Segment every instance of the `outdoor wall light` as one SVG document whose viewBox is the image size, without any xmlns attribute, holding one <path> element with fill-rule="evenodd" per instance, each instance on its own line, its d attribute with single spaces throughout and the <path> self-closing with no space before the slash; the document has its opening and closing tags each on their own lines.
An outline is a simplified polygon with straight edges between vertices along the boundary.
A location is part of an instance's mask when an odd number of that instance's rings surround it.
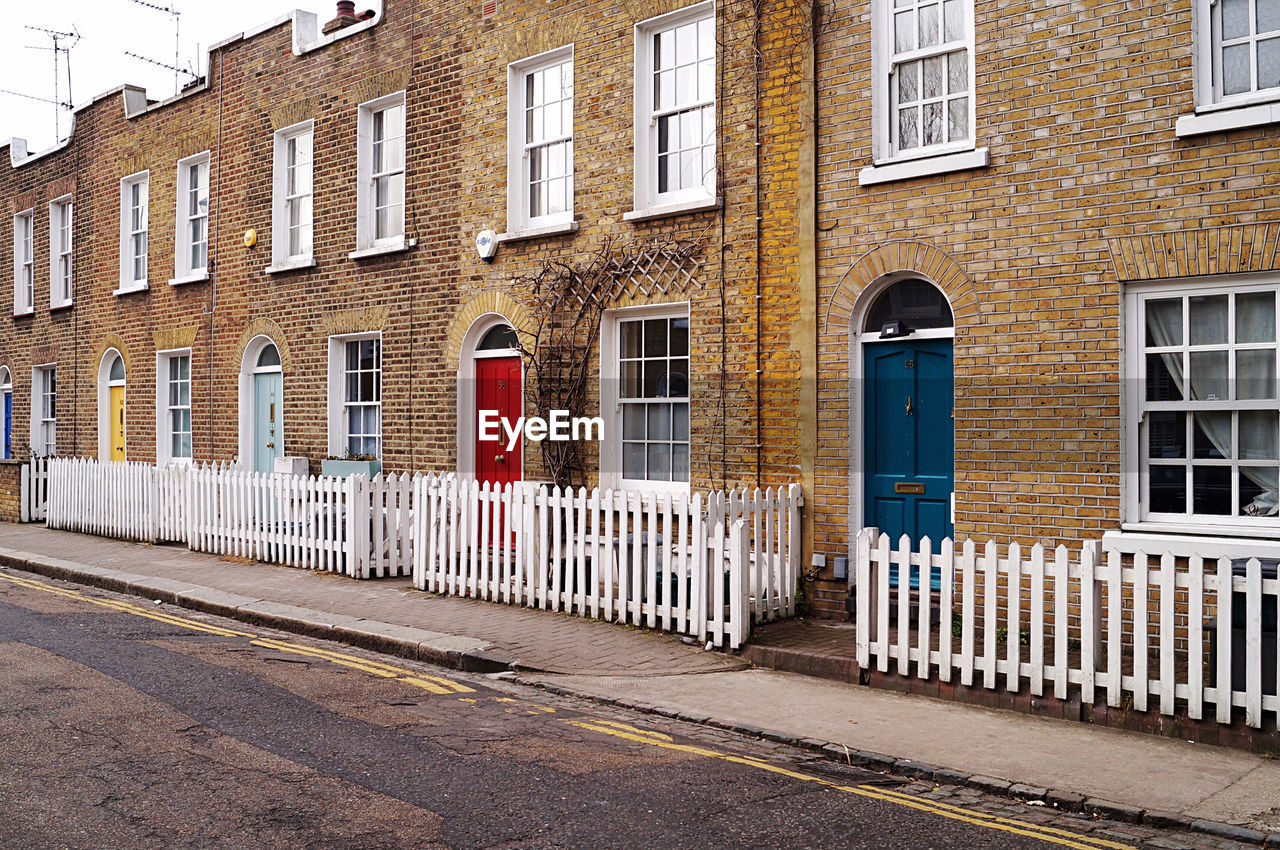
<svg viewBox="0 0 1280 850">
<path fill-rule="evenodd" d="M 909 335 L 911 332 L 909 328 L 904 327 L 900 320 L 885 322 L 882 326 L 879 336 L 882 339 L 887 339 Z"/>
</svg>

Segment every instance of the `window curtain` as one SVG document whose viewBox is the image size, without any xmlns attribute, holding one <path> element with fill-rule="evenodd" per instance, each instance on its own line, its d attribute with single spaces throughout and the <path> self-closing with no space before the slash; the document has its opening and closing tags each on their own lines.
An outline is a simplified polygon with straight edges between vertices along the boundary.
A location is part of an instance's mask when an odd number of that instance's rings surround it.
<svg viewBox="0 0 1280 850">
<path fill-rule="evenodd" d="M 1184 399 L 1203 400 L 1219 388 L 1228 386 L 1228 357 L 1198 358 L 1188 390 L 1181 352 L 1159 355 Z M 1182 345 L 1182 304 L 1180 300 L 1148 302 L 1146 313 L 1147 328 L 1157 347 Z M 1276 516 L 1280 507 L 1280 470 L 1274 467 L 1256 467 L 1240 466 L 1240 473 L 1263 490 L 1242 512 L 1249 516 Z M 1274 396 L 1273 376 L 1267 372 L 1275 367 L 1263 358 L 1238 358 L 1236 388 L 1249 388 L 1250 397 Z M 1231 442 L 1232 415 L 1194 415 L 1194 424 L 1204 433 L 1221 456 L 1228 459 L 1232 457 Z M 1259 310 L 1237 315 L 1243 330 L 1263 332 L 1268 328 L 1274 334 L 1273 319 Z M 1275 435 L 1251 434 L 1242 416 L 1240 434 L 1242 447 L 1257 446 L 1274 448 Z M 1254 333 L 1243 333 L 1243 338 L 1256 339 L 1261 337 Z"/>
</svg>

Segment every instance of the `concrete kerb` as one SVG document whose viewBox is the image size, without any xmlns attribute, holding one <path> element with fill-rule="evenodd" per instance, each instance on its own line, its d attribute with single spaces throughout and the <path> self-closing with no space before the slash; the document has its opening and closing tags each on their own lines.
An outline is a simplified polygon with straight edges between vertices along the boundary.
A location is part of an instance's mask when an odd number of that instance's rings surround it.
<svg viewBox="0 0 1280 850">
<path fill-rule="evenodd" d="M 368 650 L 468 672 L 489 673 L 509 671 L 517 668 L 517 662 L 493 651 L 488 643 L 475 639 L 314 610 L 245 596 L 169 579 L 138 575 L 39 556 L 32 553 L 0 550 L 0 564 L 46 577 L 165 603 L 266 628 L 335 641 Z"/>
<path fill-rule="evenodd" d="M 798 739 L 794 736 L 710 717 L 639 703 L 623 698 L 603 697 L 535 679 L 517 677 L 514 681 L 560 696 L 586 700 L 728 731 L 750 738 L 759 738 L 786 744 L 812 752 L 831 761 L 937 784 L 973 787 L 983 792 L 1024 802 L 1035 801 L 1065 811 L 1083 812 L 1102 818 L 1158 828 L 1187 830 L 1280 850 L 1280 834 L 1268 834 L 1240 826 L 1188 817 L 1174 813 L 1146 809 L 1067 791 L 1035 787 L 989 776 L 972 775 L 923 763 L 850 748 L 846 745 L 809 738 Z"/>
</svg>

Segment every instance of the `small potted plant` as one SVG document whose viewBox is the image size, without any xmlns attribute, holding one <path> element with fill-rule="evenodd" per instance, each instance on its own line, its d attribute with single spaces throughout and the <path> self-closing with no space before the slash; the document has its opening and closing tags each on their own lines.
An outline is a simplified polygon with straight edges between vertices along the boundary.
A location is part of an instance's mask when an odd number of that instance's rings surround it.
<svg viewBox="0 0 1280 850">
<path fill-rule="evenodd" d="M 332 455 L 322 461 L 322 475 L 326 476 L 343 478 L 355 474 L 363 474 L 371 477 L 377 475 L 381 470 L 381 463 L 376 457 L 370 454 L 353 453 L 349 452 L 343 456 Z"/>
</svg>

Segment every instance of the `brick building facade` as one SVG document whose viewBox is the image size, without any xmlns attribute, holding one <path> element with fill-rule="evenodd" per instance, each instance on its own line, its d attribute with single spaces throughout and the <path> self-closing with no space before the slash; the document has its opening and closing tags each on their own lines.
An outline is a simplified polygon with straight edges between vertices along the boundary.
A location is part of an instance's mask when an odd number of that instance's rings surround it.
<svg viewBox="0 0 1280 850">
<path fill-rule="evenodd" d="M 610 282 L 589 363 L 586 412 L 606 419 L 605 441 L 587 448 L 583 482 L 690 489 L 801 482 L 806 490 L 806 551 L 829 555 L 812 598 L 827 613 L 842 609 L 846 585 L 831 570 L 858 527 L 1065 543 L 1116 531 L 1276 539 L 1276 313 L 1280 231 L 1271 20 L 1216 16 L 1207 2 L 983 7 L 964 0 L 822 4 L 621 0 L 612 4 L 508 2 L 467 11 L 392 0 L 324 36 L 305 14 L 277 21 L 212 48 L 208 80 L 164 104 L 126 87 L 82 107 L 68 144 L 32 157 L 14 142 L 0 181 L 15 227 L 0 229 L 0 253 L 14 258 L 15 306 L 22 300 L 25 212 L 31 210 L 34 305 L 0 329 L 0 362 L 11 376 L 14 447 L 43 438 L 44 365 L 58 364 L 57 452 L 111 454 L 116 351 L 124 370 L 125 457 L 169 461 L 188 397 L 191 457 L 257 464 L 262 445 L 311 460 L 368 449 L 388 468 L 490 474 L 502 462 L 528 479 L 546 477 L 536 452 L 477 451 L 473 418 L 484 381 L 506 381 L 488 361 L 512 358 L 508 324 L 529 344 L 542 315 L 527 276 L 630 246 L 639 260 Z M 129 282 L 131 177 L 148 176 L 147 289 Z M 73 305 L 51 307 L 60 258 L 51 224 L 72 200 Z M 209 234 L 207 276 L 192 262 L 190 235 L 203 216 Z M 491 263 L 477 256 L 476 236 L 490 233 L 499 245 Z M 313 182 L 288 182 L 309 161 Z"/>
<path fill-rule="evenodd" d="M 1274 512 L 1277 433 L 1275 303 L 1280 271 L 1280 144 L 1272 104 L 1280 94 L 1265 39 L 1280 22 L 1235 15 L 1224 25 L 1205 3 L 1012 4 L 835 2 L 828 6 L 818 34 L 820 461 L 814 493 L 817 551 L 846 552 L 852 528 L 898 524 L 887 502 L 879 516 L 866 474 L 887 464 L 867 457 L 877 390 L 867 371 L 878 353 L 897 347 L 909 360 L 928 337 L 954 351 L 954 480 L 953 516 L 919 519 L 916 535 L 943 523 L 959 537 L 1053 543 L 1095 539 L 1107 531 L 1242 536 L 1264 553 L 1280 534 Z M 928 330 L 897 338 L 878 323 L 877 300 L 895 280 L 923 280 L 946 295 L 955 332 Z M 844 602 L 844 583 L 823 581 L 819 605 L 834 610 Z M 928 414 L 896 406 L 897 423 Z M 892 316 L 913 325 L 909 303 Z"/>
<path fill-rule="evenodd" d="M 147 461 L 228 460 L 259 466 L 264 448 L 311 461 L 366 450 L 390 469 L 475 471 L 473 411 L 459 424 L 459 396 L 474 400 L 475 354 L 490 328 L 512 324 L 527 344 L 539 310 L 522 279 L 550 261 L 579 262 L 607 246 L 642 246 L 634 275 L 620 277 L 607 300 L 610 344 L 623 345 L 627 321 L 665 317 L 668 349 L 659 358 L 636 354 L 645 385 L 627 410 L 667 421 L 627 440 L 640 449 L 640 476 L 673 478 L 675 489 L 788 481 L 796 476 L 795 382 L 789 372 L 760 368 L 793 356 L 787 325 L 794 320 L 797 141 L 794 105 L 785 38 L 771 43 L 756 5 L 630 0 L 611 5 L 502 3 L 493 15 L 396 0 L 370 17 L 349 14 L 322 36 L 313 17 L 297 12 L 211 47 L 206 80 L 159 104 L 132 87 L 113 90 L 77 110 L 74 133 L 57 149 L 31 156 L 14 140 L 0 186 L 16 225 L 0 232 L 0 253 L 16 257 L 18 218 L 31 209 L 34 256 L 51 251 L 51 201 L 71 198 L 74 289 L 70 305 L 49 309 L 54 267 L 37 259 L 32 270 L 35 300 L 0 331 L 0 358 L 12 381 L 11 453 L 20 454 L 56 427 L 56 452 Z M 586 414 L 596 415 L 616 361 L 595 347 Z M 541 192 L 559 185 L 561 203 L 529 214 L 529 156 L 539 157 Z M 614 480 L 637 468 L 621 469 L 621 418 L 608 413 Z M 476 235 L 488 230 L 503 234 L 492 263 L 477 257 Z M 537 112 L 541 137 L 522 139 L 519 111 Z M 524 447 L 524 477 L 542 475 L 536 450 Z M 56 407 L 42 393 L 45 366 L 56 375 Z M 541 87 L 553 69 L 564 88 L 558 101 Z M 584 481 L 601 481 L 592 447 Z M 761 440 L 757 420 L 785 437 Z M 688 426 L 681 422 L 680 393 L 687 394 Z M 552 108 L 565 117 L 552 139 Z"/>
</svg>

